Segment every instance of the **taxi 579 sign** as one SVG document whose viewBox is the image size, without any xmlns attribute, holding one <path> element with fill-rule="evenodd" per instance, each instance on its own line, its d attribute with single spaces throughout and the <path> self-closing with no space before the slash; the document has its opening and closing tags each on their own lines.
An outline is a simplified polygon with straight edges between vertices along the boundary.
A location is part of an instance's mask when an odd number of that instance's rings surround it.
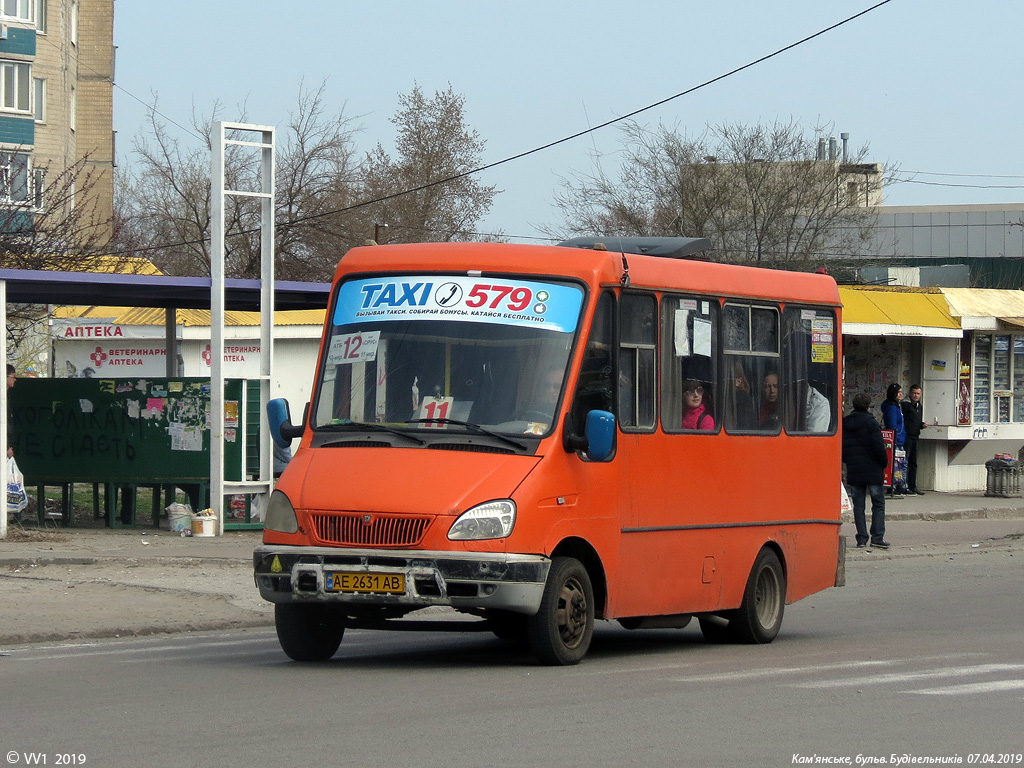
<svg viewBox="0 0 1024 768">
<path fill-rule="evenodd" d="M 543 326 L 552 331 L 570 331 L 575 329 L 583 294 L 581 289 L 573 285 L 520 280 L 493 280 L 456 276 L 404 276 L 391 278 L 374 278 L 350 281 L 340 286 L 333 322 L 338 325 L 371 321 L 388 321 L 416 319 L 485 322 L 515 325 Z"/>
</svg>

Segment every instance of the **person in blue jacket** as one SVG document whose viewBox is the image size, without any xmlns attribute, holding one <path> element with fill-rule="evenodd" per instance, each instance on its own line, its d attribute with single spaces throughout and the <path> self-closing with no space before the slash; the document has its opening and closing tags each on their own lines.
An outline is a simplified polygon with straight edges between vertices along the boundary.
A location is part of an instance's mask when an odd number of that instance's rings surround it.
<svg viewBox="0 0 1024 768">
<path fill-rule="evenodd" d="M 886 397 L 881 406 L 881 410 L 884 427 L 894 432 L 894 448 L 905 451 L 906 432 L 904 418 L 901 406 L 902 390 L 899 384 L 894 382 L 887 387 Z M 898 484 L 894 482 L 893 489 L 893 494 L 909 494 L 904 473 L 903 478 Z"/>
</svg>

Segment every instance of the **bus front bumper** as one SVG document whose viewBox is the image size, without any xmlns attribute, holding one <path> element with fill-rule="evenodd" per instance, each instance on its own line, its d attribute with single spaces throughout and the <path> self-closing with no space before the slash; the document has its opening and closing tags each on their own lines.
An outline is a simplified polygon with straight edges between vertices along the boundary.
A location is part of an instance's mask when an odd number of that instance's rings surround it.
<svg viewBox="0 0 1024 768">
<path fill-rule="evenodd" d="M 395 551 L 264 545 L 254 551 L 254 577 L 262 598 L 274 603 L 318 603 L 342 606 L 392 606 L 413 609 L 436 605 L 451 606 L 458 609 L 492 609 L 532 615 L 538 612 L 551 560 L 545 556 L 533 555 L 488 553 L 461 553 L 405 550 Z"/>
</svg>

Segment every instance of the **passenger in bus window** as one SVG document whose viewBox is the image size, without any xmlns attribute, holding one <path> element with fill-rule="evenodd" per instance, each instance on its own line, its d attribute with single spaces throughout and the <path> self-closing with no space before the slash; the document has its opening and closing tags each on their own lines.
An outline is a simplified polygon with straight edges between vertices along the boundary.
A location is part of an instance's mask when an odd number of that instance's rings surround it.
<svg viewBox="0 0 1024 768">
<path fill-rule="evenodd" d="M 806 431 L 816 433 L 826 433 L 829 429 L 831 418 L 831 406 L 829 400 L 812 385 L 808 382 L 801 382 L 802 386 L 806 387 Z"/>
<path fill-rule="evenodd" d="M 556 404 L 559 396 L 564 374 L 562 367 L 547 369 L 541 378 L 537 398 L 537 405 L 535 409 L 544 419 L 548 423 L 553 421 Z"/>
<path fill-rule="evenodd" d="M 780 415 L 778 411 L 779 399 L 779 378 L 776 372 L 767 372 L 764 377 L 762 384 L 762 397 L 758 423 L 760 429 L 773 431 L 778 429 L 780 424 Z"/>
<path fill-rule="evenodd" d="M 554 419 L 555 409 L 563 379 L 563 370 L 559 368 L 549 368 L 530 377 L 523 377 L 520 382 L 520 386 L 528 391 L 520 396 L 518 405 L 514 412 L 508 417 L 510 421 L 528 421 L 526 432 L 533 434 L 543 434 Z"/>
<path fill-rule="evenodd" d="M 681 426 L 683 429 L 698 430 L 715 430 L 714 419 L 704 401 L 705 390 L 702 382 L 688 378 L 683 384 L 683 414 Z"/>
<path fill-rule="evenodd" d="M 749 380 L 742 362 L 736 359 L 733 369 L 733 409 L 732 413 L 733 419 L 732 427 L 739 430 L 748 430 L 757 428 L 757 420 L 755 409 L 754 395 L 751 391 Z"/>
</svg>

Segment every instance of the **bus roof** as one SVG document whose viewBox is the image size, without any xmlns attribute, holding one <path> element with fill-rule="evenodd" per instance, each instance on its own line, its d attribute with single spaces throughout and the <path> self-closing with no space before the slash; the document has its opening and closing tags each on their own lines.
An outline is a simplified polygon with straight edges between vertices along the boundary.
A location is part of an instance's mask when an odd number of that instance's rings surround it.
<svg viewBox="0 0 1024 768">
<path fill-rule="evenodd" d="M 610 238 L 578 237 L 561 242 L 558 246 L 602 250 L 611 250 L 623 253 L 672 258 L 689 258 L 711 250 L 711 241 L 706 238 L 664 237 L 614 237 Z"/>
<path fill-rule="evenodd" d="M 835 280 L 827 275 L 729 265 L 679 258 L 576 247 L 498 243 L 451 243 L 445 242 L 356 247 L 346 253 L 339 265 L 334 279 L 353 273 L 409 273 L 454 272 L 511 273 L 580 279 L 594 287 L 622 284 L 624 269 L 628 269 L 629 287 L 703 293 L 738 298 L 770 298 L 781 301 L 822 303 L 839 306 L 840 298 Z"/>
</svg>

